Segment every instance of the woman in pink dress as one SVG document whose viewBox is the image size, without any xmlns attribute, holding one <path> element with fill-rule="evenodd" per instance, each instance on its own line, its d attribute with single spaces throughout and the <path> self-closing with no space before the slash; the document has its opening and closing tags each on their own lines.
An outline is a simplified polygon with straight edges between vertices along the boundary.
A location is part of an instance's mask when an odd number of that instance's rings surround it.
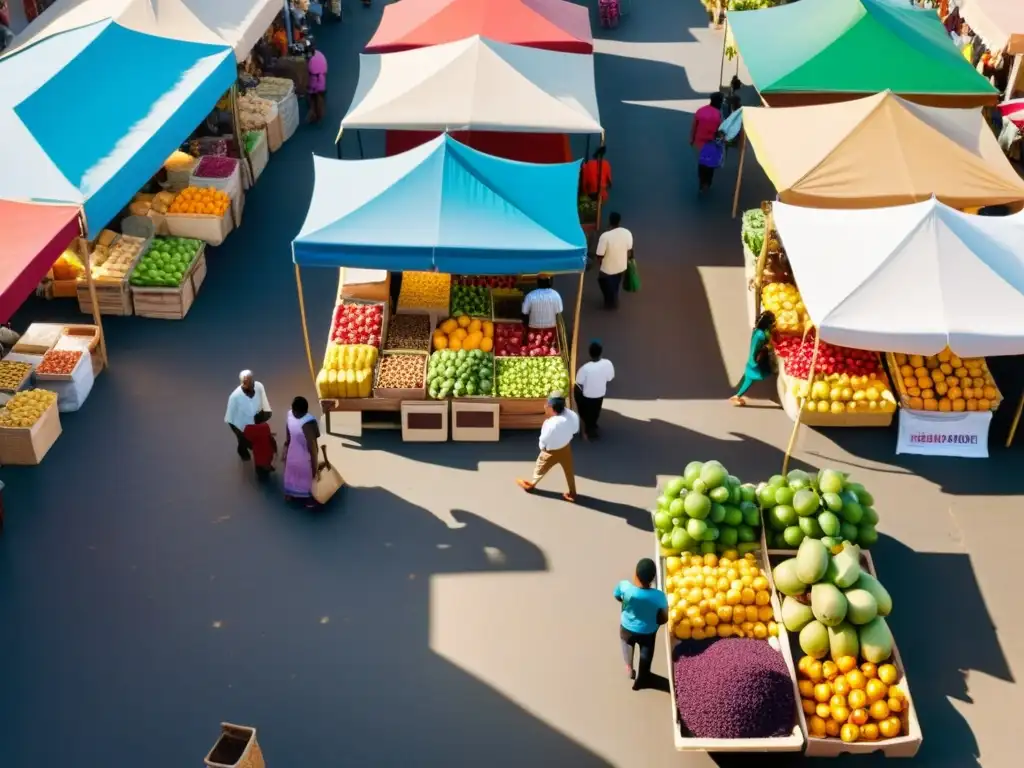
<svg viewBox="0 0 1024 768">
<path fill-rule="evenodd" d="M 312 123 L 318 122 L 325 117 L 326 107 L 325 103 L 326 91 L 327 62 L 323 53 L 315 48 L 315 42 L 310 42 L 309 47 L 311 55 L 308 62 L 308 70 L 309 76 L 307 88 L 309 103 L 308 121 Z"/>
<path fill-rule="evenodd" d="M 299 396 L 294 399 L 290 410 L 287 415 L 287 433 L 284 447 L 285 469 L 283 481 L 286 500 L 300 499 L 305 501 L 308 508 L 316 505 L 312 495 L 312 484 L 317 472 L 317 451 L 319 431 L 316 419 L 309 411 L 308 402 L 304 397 Z"/>
</svg>

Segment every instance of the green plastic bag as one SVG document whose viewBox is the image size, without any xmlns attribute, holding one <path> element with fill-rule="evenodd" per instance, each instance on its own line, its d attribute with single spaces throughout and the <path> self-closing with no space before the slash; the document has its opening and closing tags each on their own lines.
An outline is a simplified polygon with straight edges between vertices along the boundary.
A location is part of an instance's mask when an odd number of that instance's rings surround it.
<svg viewBox="0 0 1024 768">
<path fill-rule="evenodd" d="M 623 288 L 626 292 L 633 293 L 639 292 L 641 288 L 641 281 L 637 264 L 635 259 L 629 259 L 624 280 Z"/>
</svg>

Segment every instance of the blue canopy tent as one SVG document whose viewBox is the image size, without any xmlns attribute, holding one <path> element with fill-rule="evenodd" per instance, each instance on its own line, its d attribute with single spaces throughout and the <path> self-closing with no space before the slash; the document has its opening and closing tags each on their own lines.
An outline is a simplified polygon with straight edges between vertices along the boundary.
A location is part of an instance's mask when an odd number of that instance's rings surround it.
<svg viewBox="0 0 1024 768">
<path fill-rule="evenodd" d="M 576 196 L 580 162 L 557 164 L 524 163 L 486 155 L 444 135 L 404 153 L 379 159 L 349 161 L 314 157 L 315 185 L 307 217 L 292 246 L 295 265 L 366 268 L 396 271 L 438 271 L 451 273 L 500 275 L 583 271 L 586 261 L 586 240 L 579 221 Z"/>
<path fill-rule="evenodd" d="M 305 315 L 300 267 L 309 266 L 405 271 L 435 271 L 458 274 L 511 275 L 546 273 L 581 273 L 574 331 L 578 325 L 579 303 L 588 247 L 578 214 L 577 197 L 580 163 L 544 164 L 525 163 L 487 155 L 444 135 L 406 152 L 381 159 L 343 160 L 314 157 L 315 185 L 306 219 L 292 246 L 310 372 L 315 377 Z"/>
<path fill-rule="evenodd" d="M 4 172 L 0 176 L 0 199 L 64 203 L 81 206 L 87 235 L 91 237 L 111 221 L 179 145 L 206 116 L 237 77 L 233 49 L 228 46 L 169 39 L 131 30 L 113 21 L 105 20 L 57 33 L 0 58 L 0 136 L 4 136 Z"/>
</svg>

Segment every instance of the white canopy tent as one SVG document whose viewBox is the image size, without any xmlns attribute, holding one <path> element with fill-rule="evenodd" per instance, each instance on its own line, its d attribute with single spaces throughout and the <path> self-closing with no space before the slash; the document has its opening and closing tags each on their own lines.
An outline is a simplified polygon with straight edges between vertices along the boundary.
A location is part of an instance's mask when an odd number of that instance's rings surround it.
<svg viewBox="0 0 1024 768">
<path fill-rule="evenodd" d="M 243 61 L 283 7 L 280 0 L 59 0 L 27 26 L 4 55 L 49 37 L 111 18 L 125 28 L 157 36 L 192 42 L 227 45 L 233 48 L 237 61 Z"/>
<path fill-rule="evenodd" d="M 465 130 L 548 133 L 601 133 L 595 86 L 592 56 L 548 51 L 504 44 L 476 36 L 446 44 L 398 53 L 360 55 L 359 79 L 350 108 L 340 128 L 456 131 Z"/>
<path fill-rule="evenodd" d="M 975 357 L 1024 354 L 1024 213 L 1003 217 L 983 217 L 962 213 L 933 199 L 907 206 L 858 210 L 807 209 L 776 202 L 773 206 L 774 222 L 796 278 L 805 307 L 822 340 L 847 347 L 927 355 L 936 354 L 948 346 L 960 357 Z"/>
</svg>

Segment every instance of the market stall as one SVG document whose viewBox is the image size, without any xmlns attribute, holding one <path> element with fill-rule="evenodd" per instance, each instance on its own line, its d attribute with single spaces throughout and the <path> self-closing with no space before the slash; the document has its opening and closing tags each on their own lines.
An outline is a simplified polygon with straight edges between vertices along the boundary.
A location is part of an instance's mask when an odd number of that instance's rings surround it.
<svg viewBox="0 0 1024 768">
<path fill-rule="evenodd" d="M 962 18 L 966 20 L 973 31 L 978 34 L 991 53 L 1012 57 L 1005 93 L 1007 99 L 1013 98 L 1015 90 L 1019 88 L 1024 58 L 1024 6 L 1014 0 L 958 0 L 956 6 Z"/>
<path fill-rule="evenodd" d="M 799 291 L 800 306 L 822 342 L 860 350 L 884 350 L 901 406 L 898 453 L 987 457 L 988 431 L 992 413 L 1003 400 L 986 364 L 987 356 L 1022 354 L 1024 344 L 1024 214 L 993 218 L 964 214 L 933 199 L 911 205 L 871 210 L 816 210 L 775 203 L 772 216 Z"/>
<path fill-rule="evenodd" d="M 367 414 L 387 414 L 390 422 L 401 418 L 404 438 L 446 440 L 449 413 L 455 439 L 497 439 L 499 428 L 537 427 L 543 419 L 543 402 L 553 388 L 569 392 L 579 308 L 578 290 L 571 342 L 561 319 L 556 328 L 532 334 L 520 325 L 523 290 L 537 273 L 583 273 L 587 248 L 574 203 L 580 164 L 530 165 L 482 154 L 444 135 L 401 155 L 376 160 L 340 161 L 314 158 L 315 187 L 307 218 L 293 245 L 308 360 L 330 428 L 333 413 L 356 413 L 360 429 Z M 318 375 L 309 342 L 299 268 L 304 266 L 343 268 L 324 361 Z M 401 286 L 393 305 L 391 283 L 401 273 Z M 397 214 L 404 223 L 400 229 L 387 225 Z"/>
<path fill-rule="evenodd" d="M 763 101 L 771 107 L 829 103 L 849 100 L 888 90 L 917 103 L 945 107 L 973 107 L 996 104 L 999 95 L 994 87 L 969 63 L 951 41 L 934 10 L 923 10 L 882 0 L 802 0 L 798 2 L 755 11 L 729 12 L 728 22 L 735 45 Z"/>
<path fill-rule="evenodd" d="M 1018 205 L 1024 200 L 1024 182 L 1006 158 L 980 110 L 927 107 L 906 100 L 888 91 L 867 97 L 839 103 L 787 108 L 743 108 L 742 117 L 746 139 L 778 193 L 778 199 L 789 204 L 815 208 L 871 208 L 924 201 L 934 196 L 955 209 L 1005 204 Z M 739 166 L 733 212 L 736 216 L 743 166 Z"/>
<path fill-rule="evenodd" d="M 660 487 L 653 511 L 658 588 L 665 592 L 668 611 L 666 654 L 668 663 L 673 737 L 678 751 L 753 752 L 804 751 L 807 756 L 827 757 L 881 752 L 888 757 L 914 758 L 924 740 L 903 662 L 888 621 L 900 609 L 878 576 L 870 550 L 878 541 L 875 498 L 847 472 L 824 468 L 814 474 L 800 469 L 745 484 L 717 461 L 690 461 L 679 476 L 670 478 Z"/>
</svg>

